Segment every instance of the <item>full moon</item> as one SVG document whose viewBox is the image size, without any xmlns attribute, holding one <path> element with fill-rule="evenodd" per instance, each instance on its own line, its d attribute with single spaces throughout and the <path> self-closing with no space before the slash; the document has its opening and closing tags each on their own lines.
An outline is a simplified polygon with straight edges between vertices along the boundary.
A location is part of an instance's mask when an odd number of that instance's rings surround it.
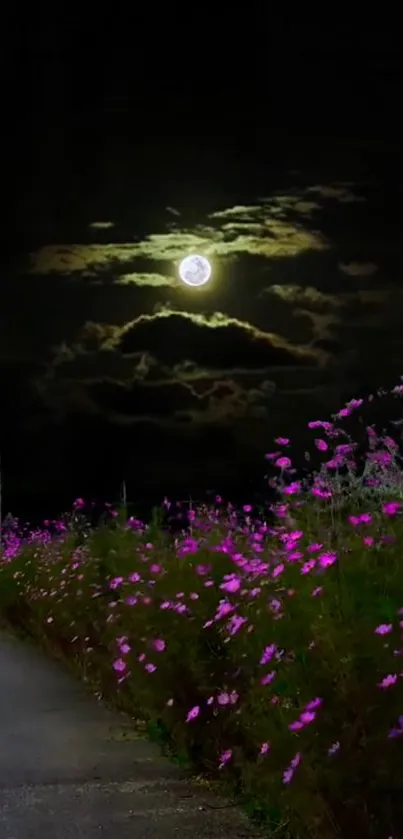
<svg viewBox="0 0 403 839">
<path fill-rule="evenodd" d="M 204 285 L 210 279 L 212 270 L 209 261 L 203 256 L 196 254 L 188 256 L 182 260 L 179 266 L 179 274 L 182 281 L 189 286 L 195 287 Z"/>
</svg>

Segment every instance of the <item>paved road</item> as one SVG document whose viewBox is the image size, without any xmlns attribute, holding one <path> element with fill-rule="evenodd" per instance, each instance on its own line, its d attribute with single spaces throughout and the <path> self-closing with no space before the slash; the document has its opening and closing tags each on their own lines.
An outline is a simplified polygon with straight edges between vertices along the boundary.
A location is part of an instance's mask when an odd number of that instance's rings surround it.
<svg viewBox="0 0 403 839">
<path fill-rule="evenodd" d="M 0 637 L 0 839 L 163 839 L 186 838 L 235 839 L 257 835 L 257 831 L 240 811 L 201 791 L 181 776 L 181 771 L 161 757 L 158 747 L 141 738 L 123 715 L 110 711 L 90 696 L 57 662 L 47 659 L 41 651 L 1 630 Z"/>
</svg>

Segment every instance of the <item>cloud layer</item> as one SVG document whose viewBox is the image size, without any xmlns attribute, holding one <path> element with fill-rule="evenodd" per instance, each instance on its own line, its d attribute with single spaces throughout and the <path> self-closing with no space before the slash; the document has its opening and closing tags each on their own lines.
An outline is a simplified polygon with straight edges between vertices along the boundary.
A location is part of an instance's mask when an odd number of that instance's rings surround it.
<svg viewBox="0 0 403 839">
<path fill-rule="evenodd" d="M 233 446 L 241 470 L 263 454 L 274 434 L 299 427 L 316 412 L 336 409 L 340 398 L 365 381 L 379 382 L 386 369 L 388 378 L 398 376 L 401 356 L 400 312 L 403 300 L 396 269 L 396 243 L 392 263 L 387 246 L 386 224 L 372 209 L 378 200 L 370 184 L 332 183 L 305 187 L 243 205 L 212 209 L 199 224 L 186 228 L 184 213 L 167 207 L 164 227 L 138 239 L 121 230 L 118 220 L 89 222 L 71 243 L 45 245 L 29 256 L 26 272 L 15 275 L 3 295 L 3 320 L 0 335 L 0 358 L 7 369 L 18 370 L 24 394 L 30 394 L 33 407 L 17 420 L 27 429 L 78 427 L 104 428 L 103 434 L 131 441 L 131 457 L 148 464 L 147 480 L 157 479 L 159 467 L 163 481 L 164 463 L 175 464 L 176 473 L 191 483 L 190 459 L 201 479 L 208 477 L 207 459 L 214 458 L 214 473 L 233 475 L 230 450 Z M 188 289 L 178 279 L 177 262 L 189 252 L 203 252 L 213 263 L 213 281 L 200 289 Z M 20 312 L 11 322 L 6 309 Z M 366 235 L 356 237 L 360 224 Z"/>
</svg>

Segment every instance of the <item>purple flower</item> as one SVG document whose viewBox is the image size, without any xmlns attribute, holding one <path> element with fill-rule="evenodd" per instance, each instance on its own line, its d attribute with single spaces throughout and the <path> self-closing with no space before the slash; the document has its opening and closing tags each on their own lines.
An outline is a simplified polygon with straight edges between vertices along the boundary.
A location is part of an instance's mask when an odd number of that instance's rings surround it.
<svg viewBox="0 0 403 839">
<path fill-rule="evenodd" d="M 197 718 L 200 712 L 200 707 L 198 706 L 193 706 L 195 707 L 191 708 L 187 715 L 186 722 L 189 722 Z"/>
<path fill-rule="evenodd" d="M 403 735 L 403 716 L 398 717 L 398 727 L 396 728 L 391 729 L 388 735 L 388 739 L 399 737 Z"/>
<path fill-rule="evenodd" d="M 392 624 L 380 624 L 380 625 L 376 627 L 375 632 L 376 634 L 383 635 L 390 633 L 392 630 Z"/>
<path fill-rule="evenodd" d="M 388 676 L 384 677 L 378 685 L 380 687 L 385 689 L 396 684 L 397 679 L 397 675 L 395 674 L 389 674 Z"/>
<path fill-rule="evenodd" d="M 220 756 L 219 769 L 222 769 L 228 762 L 232 757 L 232 751 L 233 750 L 229 749 L 227 750 L 222 752 Z"/>
</svg>

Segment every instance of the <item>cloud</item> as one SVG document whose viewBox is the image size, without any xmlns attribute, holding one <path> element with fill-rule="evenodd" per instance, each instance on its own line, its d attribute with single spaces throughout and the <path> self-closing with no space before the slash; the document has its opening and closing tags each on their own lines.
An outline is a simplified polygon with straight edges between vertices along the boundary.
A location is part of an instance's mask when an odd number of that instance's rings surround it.
<svg viewBox="0 0 403 839">
<path fill-rule="evenodd" d="M 60 347 L 53 362 L 53 371 L 57 370 L 58 374 L 67 380 L 81 382 L 92 381 L 99 378 L 108 379 L 119 382 L 131 382 L 142 381 L 149 372 L 147 365 L 147 354 L 139 354 L 135 356 L 125 357 L 113 350 L 103 349 L 96 351 L 87 351 L 77 348 L 68 352 L 64 348 Z"/>
<path fill-rule="evenodd" d="M 52 245 L 43 247 L 36 253 L 31 254 L 31 260 L 30 273 L 46 275 L 51 273 L 70 274 L 77 272 L 90 271 L 95 272 L 100 269 L 106 269 L 115 263 L 125 263 L 131 261 L 136 256 L 136 248 L 131 243 L 125 244 L 91 244 Z"/>
<path fill-rule="evenodd" d="M 262 290 L 261 296 L 271 295 L 275 296 L 288 303 L 297 305 L 308 304 L 316 308 L 324 309 L 331 308 L 338 309 L 344 306 L 344 301 L 339 295 L 326 293 L 312 286 L 302 286 L 294 284 L 280 285 L 274 284 Z"/>
<path fill-rule="evenodd" d="M 133 273 L 127 274 L 120 275 L 115 285 L 129 285 L 161 287 L 171 287 L 177 284 L 176 278 L 162 275 L 163 274 L 151 273 Z"/>
<path fill-rule="evenodd" d="M 82 475 L 93 476 L 91 492 L 109 494 L 110 484 L 102 486 L 102 475 L 112 475 L 117 488 L 122 477 L 133 477 L 134 490 L 144 497 L 147 486 L 173 485 L 179 479 L 184 487 L 220 485 L 227 475 L 232 493 L 235 482 L 265 471 L 263 457 L 276 433 L 289 434 L 296 445 L 309 419 L 323 418 L 354 394 L 359 380 L 383 381 L 385 366 L 401 374 L 399 275 L 387 245 L 395 230 L 387 215 L 366 211 L 361 192 L 372 200 L 373 190 L 343 182 L 294 189 L 234 206 L 215 206 L 195 225 L 186 225 L 186 210 L 177 218 L 175 208 L 162 204 L 149 236 L 136 238 L 125 210 L 113 221 L 95 221 L 81 229 L 78 219 L 73 243 L 49 245 L 31 255 L 30 272 L 13 276 L 5 286 L 0 352 L 5 360 L 3 383 L 11 407 L 4 420 L 15 440 L 9 473 L 15 480 L 17 497 L 23 481 L 30 481 L 36 498 L 39 482 L 55 488 L 58 480 L 73 493 Z M 192 250 L 208 254 L 213 263 L 214 279 L 201 294 L 179 283 L 177 267 L 181 258 Z M 360 229 L 359 251 L 351 238 Z"/>
<path fill-rule="evenodd" d="M 316 380 L 321 374 L 325 354 L 292 345 L 277 337 L 217 312 L 210 316 L 172 311 L 164 311 L 151 316 L 141 316 L 123 328 L 89 322 L 80 330 L 74 343 L 68 347 L 64 342 L 55 349 L 53 361 L 39 387 L 44 404 L 57 416 L 67 415 L 72 410 L 108 417 L 109 421 L 124 425 L 152 423 L 172 428 L 185 426 L 189 428 L 236 424 L 250 417 L 255 421 L 267 419 L 270 404 L 278 381 L 288 382 L 297 376 L 300 382 Z"/>
<path fill-rule="evenodd" d="M 46 406 L 59 416 L 78 410 L 106 416 L 113 421 L 134 424 L 152 422 L 172 426 L 181 425 L 184 421 L 189 425 L 232 423 L 258 410 L 261 416 L 266 410 L 268 403 L 276 389 L 268 370 L 252 371 L 245 369 L 210 371 L 189 363 L 183 363 L 170 367 L 149 354 L 135 354 L 125 357 L 116 352 L 102 350 L 89 352 L 79 348 L 76 355 L 61 348 L 57 358 L 38 387 Z"/>
<path fill-rule="evenodd" d="M 315 354 L 312 350 L 294 346 L 278 336 L 261 331 L 248 323 L 242 322 L 218 312 L 210 316 L 172 311 L 163 311 L 151 316 L 146 314 L 124 327 L 116 343 L 116 347 L 124 354 L 147 351 L 173 365 L 187 359 L 212 369 L 218 366 L 230 368 L 231 366 L 247 368 L 290 365 L 297 366 L 315 366 L 324 360 L 319 353 Z"/>
<path fill-rule="evenodd" d="M 340 184 L 317 185 L 307 188 L 306 193 L 309 194 L 315 194 L 327 199 L 334 199 L 342 203 L 365 203 L 366 200 L 364 196 L 358 195 L 351 190 L 351 187 L 355 184 L 345 183 Z"/>
<path fill-rule="evenodd" d="M 30 255 L 30 274 L 70 274 L 86 272 L 87 276 L 100 272 L 113 271 L 117 277 L 123 272 L 127 282 L 146 284 L 154 285 L 163 284 L 162 276 L 176 275 L 176 263 L 188 253 L 201 252 L 212 259 L 244 255 L 284 258 L 308 251 L 328 250 L 329 244 L 318 232 L 310 231 L 297 222 L 297 218 L 311 213 L 318 206 L 313 202 L 301 200 L 301 196 L 288 195 L 273 199 L 263 199 L 255 205 L 231 207 L 211 213 L 207 218 L 207 223 L 196 226 L 192 229 L 169 229 L 162 233 L 154 233 L 140 241 L 105 243 L 90 242 L 59 245 L 49 245 Z M 144 261 L 167 263 L 166 274 L 144 271 Z M 111 226 L 112 222 L 94 222 L 90 227 L 100 229 Z M 143 263 L 136 280 L 137 271 L 126 272 L 129 264 L 133 269 L 139 261 Z M 292 209 L 294 218 L 288 217 Z"/>
<path fill-rule="evenodd" d="M 371 276 L 378 272 L 378 266 L 372 263 L 349 262 L 351 263 L 339 263 L 339 268 L 341 272 L 351 276 Z"/>
<path fill-rule="evenodd" d="M 115 226 L 114 222 L 108 221 L 97 221 L 89 224 L 89 228 L 96 229 L 109 229 L 114 227 Z"/>
<path fill-rule="evenodd" d="M 290 193 L 289 194 L 266 197 L 262 197 L 258 199 L 258 203 L 251 205 L 236 205 L 210 214 L 208 218 L 217 220 L 224 219 L 234 219 L 240 223 L 259 224 L 273 224 L 276 219 L 288 218 L 290 211 L 304 215 L 310 215 L 316 210 L 320 210 L 320 204 L 314 201 L 306 199 L 303 193 Z"/>
<path fill-rule="evenodd" d="M 219 232 L 206 226 L 197 234 L 173 232 L 152 235 L 141 243 L 101 244 L 79 244 L 46 246 L 30 257 L 30 274 L 72 274 L 78 272 L 114 271 L 119 275 L 119 265 L 123 267 L 129 263 L 134 266 L 136 260 L 145 259 L 155 262 L 170 262 L 170 272 L 176 273 L 176 264 L 185 254 L 200 252 L 210 258 L 247 254 L 266 258 L 275 257 L 290 257 L 307 250 L 323 250 L 329 247 L 321 237 L 304 230 L 295 229 L 292 225 L 278 220 L 270 225 L 248 228 L 237 222 L 224 224 Z M 131 281 L 134 281 L 135 272 L 131 272 Z"/>
<path fill-rule="evenodd" d="M 68 412 L 72 407 L 102 416 L 117 424 L 142 426 L 149 423 L 175 428 L 216 427 L 226 425 L 233 427 L 248 417 L 255 422 L 268 420 L 272 401 L 279 385 L 287 390 L 297 379 L 301 387 L 314 387 L 324 379 L 323 354 L 312 351 L 304 351 L 259 330 L 218 313 L 210 317 L 172 312 L 164 312 L 150 317 L 143 316 L 123 329 L 88 323 L 70 348 L 62 345 L 58 348 L 43 394 L 46 404 L 58 415 Z M 168 350 L 164 350 L 165 330 L 169 339 Z"/>
<path fill-rule="evenodd" d="M 269 389 L 249 388 L 231 379 L 223 380 L 200 379 L 195 388 L 180 380 L 151 384 L 137 384 L 135 388 L 128 384 L 124 385 L 113 382 L 101 381 L 90 385 L 87 392 L 102 411 L 116 418 L 120 417 L 128 422 L 136 423 L 149 420 L 172 425 L 182 425 L 185 416 L 187 423 L 194 425 L 228 424 L 244 418 L 257 406 L 265 411 L 270 395 Z"/>
</svg>

